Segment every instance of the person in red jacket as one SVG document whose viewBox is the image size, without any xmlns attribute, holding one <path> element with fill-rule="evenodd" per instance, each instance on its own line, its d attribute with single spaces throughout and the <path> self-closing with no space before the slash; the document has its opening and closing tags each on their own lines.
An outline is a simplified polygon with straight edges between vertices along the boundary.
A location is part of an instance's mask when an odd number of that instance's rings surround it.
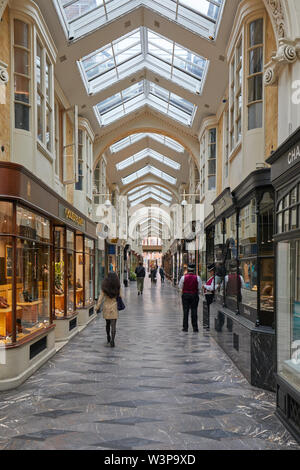
<svg viewBox="0 0 300 470">
<path fill-rule="evenodd" d="M 202 288 L 202 283 L 200 277 L 194 274 L 195 270 L 195 265 L 189 265 L 187 274 L 181 277 L 179 284 L 179 287 L 182 291 L 183 320 L 183 330 L 181 331 L 188 332 L 188 322 L 189 312 L 191 309 L 191 319 L 193 330 L 194 332 L 198 332 L 198 314 L 197 314 L 199 299 L 199 294 Z"/>
</svg>

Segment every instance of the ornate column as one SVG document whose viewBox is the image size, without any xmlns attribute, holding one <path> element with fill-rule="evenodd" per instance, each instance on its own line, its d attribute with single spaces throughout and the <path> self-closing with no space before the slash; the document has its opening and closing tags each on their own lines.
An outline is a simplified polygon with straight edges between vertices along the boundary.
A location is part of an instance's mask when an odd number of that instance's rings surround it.
<svg viewBox="0 0 300 470">
<path fill-rule="evenodd" d="M 9 80 L 9 75 L 7 69 L 8 68 L 7 64 L 3 62 L 0 59 L 0 104 L 6 104 L 6 86 Z"/>
<path fill-rule="evenodd" d="M 299 41 L 289 39 L 287 31 L 288 29 L 287 22 L 283 5 L 282 0 L 264 0 L 265 5 L 273 25 L 278 47 L 277 52 L 272 57 L 271 61 L 265 65 L 264 82 L 265 86 L 270 86 L 275 84 L 278 80 L 281 69 L 286 65 L 295 63 L 300 57 L 300 45 Z"/>
<path fill-rule="evenodd" d="M 279 46 L 277 52 L 273 56 L 271 61 L 265 66 L 264 81 L 265 86 L 270 86 L 275 84 L 278 80 L 281 69 L 286 65 L 295 63 L 300 57 L 300 45 L 297 46 L 296 42 L 283 39 L 279 39 Z"/>
</svg>

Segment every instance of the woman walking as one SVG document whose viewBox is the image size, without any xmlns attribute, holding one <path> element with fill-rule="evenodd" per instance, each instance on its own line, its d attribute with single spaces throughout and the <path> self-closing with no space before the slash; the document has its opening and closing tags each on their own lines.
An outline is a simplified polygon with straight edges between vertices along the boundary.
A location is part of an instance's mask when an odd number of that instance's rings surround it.
<svg viewBox="0 0 300 470">
<path fill-rule="evenodd" d="M 106 326 L 107 340 L 111 347 L 115 347 L 116 324 L 118 317 L 118 308 L 117 299 L 120 295 L 120 282 L 118 277 L 115 272 L 109 272 L 108 276 L 104 280 L 101 287 L 102 291 L 97 303 L 96 310 L 99 310 L 102 303 L 103 303 L 103 317 L 106 321 Z"/>
</svg>

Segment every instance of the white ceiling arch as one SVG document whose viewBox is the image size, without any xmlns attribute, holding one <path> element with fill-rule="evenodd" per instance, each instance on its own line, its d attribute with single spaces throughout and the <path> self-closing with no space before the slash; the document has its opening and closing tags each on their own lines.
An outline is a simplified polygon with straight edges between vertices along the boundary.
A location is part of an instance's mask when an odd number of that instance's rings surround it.
<svg viewBox="0 0 300 470">
<path fill-rule="evenodd" d="M 173 187 L 165 182 L 156 180 L 158 181 L 152 183 L 141 180 L 138 180 L 129 185 L 125 187 L 120 191 L 120 195 L 125 196 L 127 196 L 131 191 L 135 190 L 137 191 L 141 189 L 145 188 L 149 186 L 156 186 L 160 187 L 164 190 L 168 191 L 173 197 L 173 202 L 178 203 L 180 202 L 180 196 L 176 190 L 177 189 Z"/>
<path fill-rule="evenodd" d="M 183 132 L 179 132 L 174 126 L 174 128 L 164 120 L 157 117 L 151 112 L 144 112 L 139 117 L 127 122 L 112 132 L 95 139 L 94 152 L 94 168 L 95 168 L 102 155 L 109 149 L 111 145 L 128 136 L 140 133 L 153 133 L 163 135 L 174 140 L 184 147 L 188 154 L 191 155 L 198 168 L 200 168 L 199 161 L 199 144 L 197 136 L 193 137 Z"/>
</svg>

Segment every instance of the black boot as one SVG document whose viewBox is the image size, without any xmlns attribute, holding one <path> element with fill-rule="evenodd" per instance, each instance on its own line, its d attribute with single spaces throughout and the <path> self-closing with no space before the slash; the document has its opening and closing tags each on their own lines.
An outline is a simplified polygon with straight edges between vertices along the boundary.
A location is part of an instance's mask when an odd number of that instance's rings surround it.
<svg viewBox="0 0 300 470">
<path fill-rule="evenodd" d="M 106 322 L 106 328 L 107 338 L 107 342 L 109 343 L 111 342 L 110 329 L 110 322 L 108 319 Z"/>
</svg>

